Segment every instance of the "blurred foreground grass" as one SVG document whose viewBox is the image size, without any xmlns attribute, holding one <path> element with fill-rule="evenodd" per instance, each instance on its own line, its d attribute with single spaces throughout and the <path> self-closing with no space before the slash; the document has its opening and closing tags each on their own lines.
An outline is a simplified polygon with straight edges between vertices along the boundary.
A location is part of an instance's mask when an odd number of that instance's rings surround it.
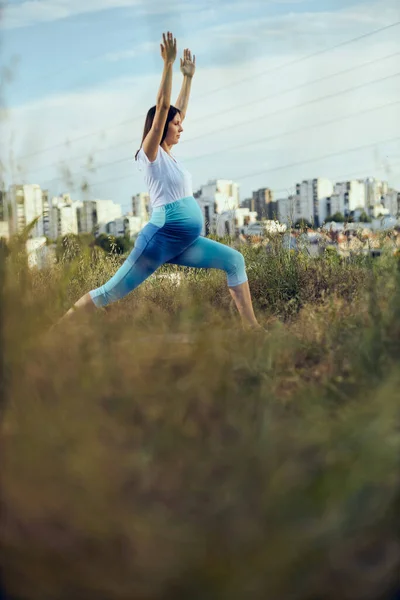
<svg viewBox="0 0 400 600">
<path fill-rule="evenodd" d="M 388 598 L 400 581 L 399 507 L 400 259 L 384 253 L 379 259 L 356 258 L 343 261 L 334 252 L 317 259 L 285 251 L 277 240 L 268 255 L 263 248 L 243 248 L 256 312 L 269 331 L 266 337 L 242 332 L 222 272 L 162 267 L 160 275 L 181 274 L 181 284 L 168 277 L 153 277 L 107 312 L 79 316 L 49 337 L 44 331 L 82 294 L 107 280 L 121 259 L 94 248 L 41 272 L 29 271 L 18 241 L 12 243 L 1 292 L 3 396 L 1 432 L 1 493 L 0 558 L 6 587 L 14 599 L 41 600 L 216 599 L 323 600 Z M 189 333 L 192 343 L 175 343 L 168 333 Z"/>
</svg>

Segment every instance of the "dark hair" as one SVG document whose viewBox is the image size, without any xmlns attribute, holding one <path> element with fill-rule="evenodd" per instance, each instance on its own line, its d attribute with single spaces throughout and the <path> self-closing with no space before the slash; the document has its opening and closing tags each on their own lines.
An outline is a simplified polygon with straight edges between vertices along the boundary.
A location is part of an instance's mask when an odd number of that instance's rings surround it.
<svg viewBox="0 0 400 600">
<path fill-rule="evenodd" d="M 152 106 L 149 110 L 146 117 L 143 134 L 141 145 L 139 149 L 135 155 L 135 160 L 137 160 L 137 156 L 140 150 L 147 135 L 152 127 L 156 111 L 156 106 Z M 160 146 L 164 141 L 168 131 L 169 122 L 173 120 L 177 113 L 181 114 L 181 110 L 171 105 L 170 105 L 164 129 L 162 139 L 161 137 Z"/>
</svg>

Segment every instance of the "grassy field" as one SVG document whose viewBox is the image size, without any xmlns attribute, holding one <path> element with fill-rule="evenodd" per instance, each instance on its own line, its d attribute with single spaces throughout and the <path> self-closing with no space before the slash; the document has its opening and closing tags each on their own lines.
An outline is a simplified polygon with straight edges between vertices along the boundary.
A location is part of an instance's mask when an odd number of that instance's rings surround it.
<svg viewBox="0 0 400 600">
<path fill-rule="evenodd" d="M 78 316 L 49 336 L 45 332 L 81 294 L 106 281 L 122 260 L 97 248 L 81 251 L 72 247 L 60 262 L 40 272 L 28 270 L 22 248 L 15 239 L 5 262 L 0 303 L 1 333 L 1 509 L 0 554 L 4 580 L 13 598 L 32 600 L 237 600 L 385 600 L 398 587 L 400 568 L 400 440 L 399 417 L 400 363 L 400 259 L 388 252 L 373 260 L 362 256 L 344 260 L 331 250 L 319 259 L 284 250 L 276 237 L 268 254 L 263 247 L 243 247 L 256 313 L 268 331 L 266 336 L 242 331 L 222 272 L 163 267 L 159 274 L 181 274 L 181 283 L 170 277 L 154 277 L 109 310 Z M 178 343 L 170 334 L 188 334 L 191 343 Z"/>
</svg>

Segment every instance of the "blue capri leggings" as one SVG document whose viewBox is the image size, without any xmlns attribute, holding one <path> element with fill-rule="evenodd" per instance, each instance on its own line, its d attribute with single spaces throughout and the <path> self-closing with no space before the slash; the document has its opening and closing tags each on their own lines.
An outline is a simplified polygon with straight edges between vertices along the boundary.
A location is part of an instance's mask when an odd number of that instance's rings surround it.
<svg viewBox="0 0 400 600">
<path fill-rule="evenodd" d="M 163 264 L 167 263 L 191 267 L 220 269 L 226 271 L 228 286 L 232 287 L 237 286 L 247 281 L 247 277 L 243 255 L 235 249 L 204 237 L 200 236 L 203 223 L 203 214 L 196 200 L 191 196 L 154 209 L 150 221 L 140 232 L 132 251 L 126 260 L 111 279 L 102 286 L 89 292 L 94 304 L 99 307 L 103 307 L 122 298 L 137 287 Z"/>
</svg>

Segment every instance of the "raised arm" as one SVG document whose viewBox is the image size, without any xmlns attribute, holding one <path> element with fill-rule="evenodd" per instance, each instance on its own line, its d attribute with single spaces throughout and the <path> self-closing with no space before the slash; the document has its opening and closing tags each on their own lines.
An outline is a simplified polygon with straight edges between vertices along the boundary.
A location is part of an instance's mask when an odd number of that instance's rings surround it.
<svg viewBox="0 0 400 600">
<path fill-rule="evenodd" d="M 194 75 L 196 66 L 196 62 L 195 55 L 193 55 L 193 61 L 192 58 L 190 49 L 185 49 L 183 55 L 183 59 L 180 60 L 180 68 L 182 73 L 184 77 L 181 90 L 177 100 L 175 104 L 175 107 L 180 109 L 181 113 L 181 120 L 183 121 L 185 117 L 189 100 L 190 93 L 191 87 L 192 79 Z"/>
<path fill-rule="evenodd" d="M 163 33 L 163 38 L 164 44 L 160 44 L 161 50 L 161 55 L 164 61 L 164 65 L 161 82 L 156 101 L 156 110 L 152 126 L 143 143 L 143 149 L 148 159 L 152 162 L 156 160 L 159 147 L 161 141 L 167 118 L 170 105 L 172 85 L 172 72 L 173 64 L 176 58 L 177 49 L 176 46 L 176 40 L 170 32 L 167 32 L 167 36 Z"/>
</svg>

